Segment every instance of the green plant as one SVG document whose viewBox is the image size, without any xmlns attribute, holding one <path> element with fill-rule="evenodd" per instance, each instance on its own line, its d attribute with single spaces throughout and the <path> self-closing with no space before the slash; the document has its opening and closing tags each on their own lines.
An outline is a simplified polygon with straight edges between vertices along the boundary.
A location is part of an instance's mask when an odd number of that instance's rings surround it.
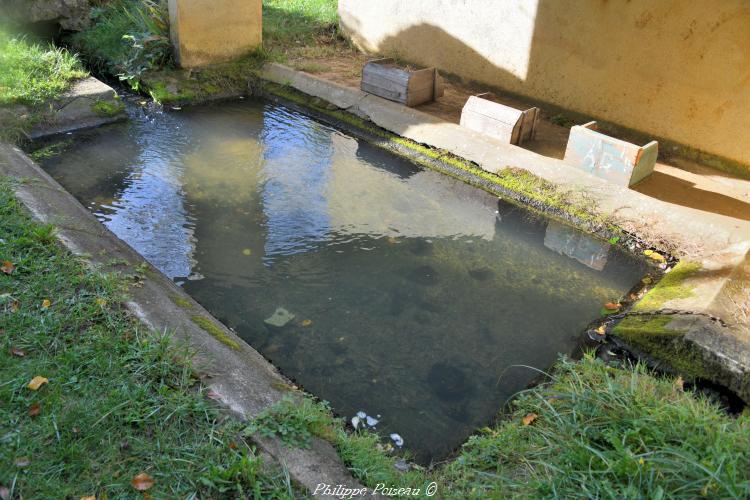
<svg viewBox="0 0 750 500">
<path fill-rule="evenodd" d="M 127 82 L 135 89 L 139 88 L 140 79 L 145 71 L 159 69 L 170 65 L 172 60 L 169 30 L 168 12 L 165 2 L 154 0 L 118 0 L 92 9 L 92 26 L 85 30 L 72 36 L 71 42 L 94 66 Z"/>
<path fill-rule="evenodd" d="M 256 434 L 267 437 L 277 436 L 287 445 L 292 447 L 305 448 L 309 447 L 312 436 L 319 436 L 330 440 L 334 439 L 333 428 L 336 422 L 332 416 L 330 408 L 326 402 L 316 402 L 309 398 L 286 395 L 276 404 L 263 411 L 252 420 L 245 430 L 245 436 Z"/>
<path fill-rule="evenodd" d="M 76 56 L 63 49 L 30 42 L 24 38 L 0 31 L 0 105 L 11 104 L 39 105 L 51 99 L 58 97 L 70 87 L 72 81 L 85 77 L 88 73 L 84 70 Z"/>
</svg>

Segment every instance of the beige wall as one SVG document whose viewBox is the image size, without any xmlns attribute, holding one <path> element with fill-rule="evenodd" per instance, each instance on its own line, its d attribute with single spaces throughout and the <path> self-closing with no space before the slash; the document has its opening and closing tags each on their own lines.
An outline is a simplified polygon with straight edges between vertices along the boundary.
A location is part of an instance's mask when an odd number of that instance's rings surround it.
<svg viewBox="0 0 750 500">
<path fill-rule="evenodd" d="M 247 53 L 262 43 L 262 0 L 169 0 L 170 24 L 171 36 L 178 62 L 183 67 L 197 67 L 232 60 Z"/>
<path fill-rule="evenodd" d="M 682 144 L 750 166 L 750 0 L 344 0 L 339 0 L 340 23 L 356 44 L 368 51 L 397 54 L 408 60 L 437 67 L 470 80 L 481 82 Z"/>
</svg>

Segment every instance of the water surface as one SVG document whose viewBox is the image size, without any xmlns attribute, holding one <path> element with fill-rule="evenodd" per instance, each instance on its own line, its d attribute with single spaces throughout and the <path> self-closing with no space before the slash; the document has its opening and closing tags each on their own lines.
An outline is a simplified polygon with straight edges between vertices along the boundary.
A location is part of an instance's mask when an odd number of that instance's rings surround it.
<svg viewBox="0 0 750 500">
<path fill-rule="evenodd" d="M 44 167 L 113 231 L 308 391 L 330 402 L 337 413 L 351 419 L 359 410 L 380 418 L 379 432 L 401 434 L 410 450 L 423 462 L 446 456 L 479 426 L 486 425 L 508 397 L 527 386 L 537 373 L 521 365 L 547 369 L 560 354 L 574 351 L 585 326 L 599 314 L 601 304 L 621 296 L 646 272 L 642 264 L 617 249 L 560 224 L 544 220 L 488 194 L 400 159 L 283 107 L 257 100 L 192 108 L 170 113 L 132 112 L 132 121 L 75 134 L 61 155 L 43 161 Z M 267 322 L 280 307 L 295 317 L 281 327 Z"/>
</svg>

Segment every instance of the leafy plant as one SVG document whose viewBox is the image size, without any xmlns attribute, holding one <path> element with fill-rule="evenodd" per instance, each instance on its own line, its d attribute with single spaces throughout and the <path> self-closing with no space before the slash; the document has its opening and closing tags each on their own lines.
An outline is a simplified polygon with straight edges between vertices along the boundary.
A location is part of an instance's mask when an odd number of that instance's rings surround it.
<svg viewBox="0 0 750 500">
<path fill-rule="evenodd" d="M 329 405 L 325 402 L 316 402 L 309 398 L 295 398 L 287 394 L 281 401 L 262 412 L 252 420 L 245 430 L 245 436 L 256 434 L 266 437 L 278 436 L 289 447 L 306 448 L 310 446 L 310 441 L 314 435 L 333 440 L 334 422 Z"/>
<path fill-rule="evenodd" d="M 71 43 L 94 65 L 100 69 L 127 82 L 137 90 L 140 84 L 140 79 L 144 72 L 169 66 L 172 62 L 172 55 L 169 37 L 169 19 L 167 6 L 164 1 L 150 0 L 121 0 L 92 9 L 92 27 L 72 36 Z"/>
</svg>

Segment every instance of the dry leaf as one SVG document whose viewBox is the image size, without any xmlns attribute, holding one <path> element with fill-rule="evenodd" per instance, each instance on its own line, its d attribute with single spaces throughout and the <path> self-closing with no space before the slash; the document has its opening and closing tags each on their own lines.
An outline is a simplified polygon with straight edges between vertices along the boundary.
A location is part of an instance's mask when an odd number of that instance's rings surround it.
<svg viewBox="0 0 750 500">
<path fill-rule="evenodd" d="M 16 312 L 20 309 L 20 303 L 18 300 L 14 300 L 11 304 L 11 312 L 15 313 Z"/>
<path fill-rule="evenodd" d="M 645 256 L 649 256 L 653 254 L 654 252 L 653 250 L 649 249 L 648 249 L 643 252 L 643 253 Z"/>
<path fill-rule="evenodd" d="M 105 299 L 101 298 L 97 298 L 96 300 L 96 304 L 103 307 L 107 305 L 107 301 Z"/>
<path fill-rule="evenodd" d="M 50 307 L 51 305 L 51 301 L 48 299 L 43 299 L 41 307 L 44 309 L 46 309 Z"/>
<path fill-rule="evenodd" d="M 237 446 L 236 442 L 232 441 L 228 443 L 228 445 L 230 449 L 236 449 L 237 447 Z"/>
<path fill-rule="evenodd" d="M 595 330 L 597 334 L 601 335 L 605 335 L 606 333 L 606 324 L 602 324 Z"/>
<path fill-rule="evenodd" d="M 212 390 L 208 390 L 210 391 L 207 391 L 206 395 L 209 399 L 216 400 L 221 399 L 221 395 L 218 393 Z"/>
<path fill-rule="evenodd" d="M 530 413 L 528 414 L 522 418 L 522 424 L 525 426 L 531 425 L 538 417 L 539 416 L 535 413 Z"/>
<path fill-rule="evenodd" d="M 35 417 L 39 415 L 41 411 L 41 405 L 38 403 L 33 403 L 30 407 L 28 411 L 28 415 L 31 417 Z"/>
<path fill-rule="evenodd" d="M 81 500 L 96 500 L 96 497 L 92 495 L 93 496 L 84 496 L 79 499 Z"/>
<path fill-rule="evenodd" d="M 27 387 L 31 390 L 34 391 L 38 390 L 42 385 L 48 383 L 48 379 L 44 377 L 40 376 L 35 376 L 29 383 Z"/>
<path fill-rule="evenodd" d="M 30 465 L 31 461 L 29 457 L 27 456 L 22 456 L 15 459 L 15 465 L 18 467 L 26 467 Z"/>
<path fill-rule="evenodd" d="M 152 487 L 155 483 L 154 479 L 146 473 L 140 473 L 134 477 L 131 481 L 131 486 L 138 491 L 146 491 Z"/>
<path fill-rule="evenodd" d="M 603 307 L 607 310 L 613 311 L 614 310 L 619 310 L 621 306 L 621 304 L 612 302 L 611 302 L 604 304 L 604 306 Z"/>
<path fill-rule="evenodd" d="M 674 383 L 674 386 L 681 391 L 684 391 L 684 381 L 682 377 L 680 376 L 679 376 L 675 379 Z"/>
<path fill-rule="evenodd" d="M 309 319 L 306 319 L 302 321 L 301 324 L 303 327 L 307 327 L 311 325 L 312 325 L 313 321 Z"/>
<path fill-rule="evenodd" d="M 662 255 L 658 253 L 654 252 L 648 256 L 651 259 L 658 262 L 662 262 L 666 261 L 666 258 Z"/>
<path fill-rule="evenodd" d="M 24 357 L 26 352 L 19 348 L 15 347 L 11 347 L 10 350 L 10 354 L 17 357 Z"/>
<path fill-rule="evenodd" d="M 2 266 L 0 266 L 0 270 L 7 275 L 8 275 L 12 274 L 15 269 L 15 267 L 13 263 L 9 261 L 3 261 Z"/>
</svg>

